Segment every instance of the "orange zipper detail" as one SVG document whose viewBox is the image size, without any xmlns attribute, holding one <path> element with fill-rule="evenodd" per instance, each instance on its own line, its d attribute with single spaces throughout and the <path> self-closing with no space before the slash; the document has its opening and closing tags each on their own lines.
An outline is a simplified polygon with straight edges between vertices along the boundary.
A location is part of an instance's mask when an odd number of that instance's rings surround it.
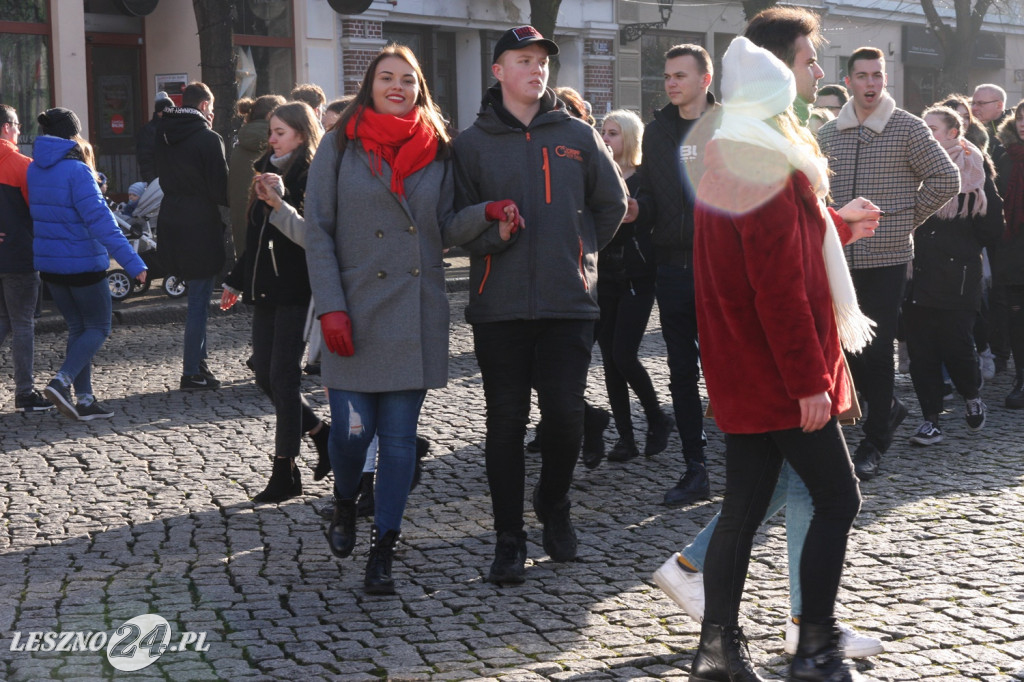
<svg viewBox="0 0 1024 682">
<path fill-rule="evenodd" d="M 489 254 L 485 256 L 485 269 L 480 285 L 478 289 L 478 294 L 482 294 L 491 268 L 491 255 Z"/>
<path fill-rule="evenodd" d="M 585 291 L 589 291 L 589 284 L 587 280 L 583 262 L 584 260 L 584 246 L 581 237 L 578 237 L 579 245 L 578 267 L 584 287 Z"/>
<path fill-rule="evenodd" d="M 543 169 L 545 177 L 545 196 L 546 204 L 551 204 L 551 187 L 550 166 L 548 149 L 546 146 L 542 148 L 543 160 Z"/>
</svg>

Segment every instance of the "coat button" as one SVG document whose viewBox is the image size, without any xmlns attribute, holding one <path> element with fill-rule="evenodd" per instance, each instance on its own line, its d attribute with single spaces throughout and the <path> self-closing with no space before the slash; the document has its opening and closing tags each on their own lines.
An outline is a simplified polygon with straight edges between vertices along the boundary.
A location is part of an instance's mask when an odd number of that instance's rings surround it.
<svg viewBox="0 0 1024 682">
<path fill-rule="evenodd" d="M 407 229 L 408 234 L 416 234 L 416 230 L 415 226 L 410 225 Z"/>
<path fill-rule="evenodd" d="M 384 234 L 383 231 L 379 230 L 376 233 L 376 237 L 379 238 L 383 238 Z"/>
<path fill-rule="evenodd" d="M 417 268 L 412 268 L 414 269 L 410 270 L 410 274 L 415 277 L 419 276 L 420 272 L 421 271 Z"/>
<path fill-rule="evenodd" d="M 386 278 L 387 274 L 385 271 L 378 271 L 377 275 L 379 279 L 383 279 Z"/>
</svg>

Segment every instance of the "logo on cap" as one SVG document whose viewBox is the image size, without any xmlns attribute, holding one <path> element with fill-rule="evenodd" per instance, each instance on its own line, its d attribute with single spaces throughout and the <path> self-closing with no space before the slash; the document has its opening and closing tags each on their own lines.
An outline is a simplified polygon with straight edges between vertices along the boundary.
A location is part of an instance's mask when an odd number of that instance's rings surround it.
<svg viewBox="0 0 1024 682">
<path fill-rule="evenodd" d="M 532 26 L 524 26 L 512 29 L 512 33 L 516 37 L 517 41 L 522 41 L 531 38 L 543 39 L 540 33 Z"/>
</svg>

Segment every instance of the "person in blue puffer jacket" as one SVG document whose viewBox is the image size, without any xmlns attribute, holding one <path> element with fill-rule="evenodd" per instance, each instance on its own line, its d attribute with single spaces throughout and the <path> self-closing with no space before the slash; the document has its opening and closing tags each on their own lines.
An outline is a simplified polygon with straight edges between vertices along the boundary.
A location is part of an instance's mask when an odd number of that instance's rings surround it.
<svg viewBox="0 0 1024 682">
<path fill-rule="evenodd" d="M 94 399 L 91 382 L 91 360 L 111 332 L 111 301 L 107 280 L 107 271 L 111 255 L 132 277 L 144 283 L 147 274 L 145 265 L 118 227 L 100 191 L 88 142 L 81 138 L 81 125 L 74 111 L 55 107 L 40 114 L 38 120 L 42 134 L 34 141 L 34 160 L 27 172 L 30 211 L 34 226 L 34 263 L 66 322 L 69 330 L 66 357 L 60 369 L 44 390 L 47 396 L 64 415 L 82 421 L 111 417 L 113 413 Z M 74 404 L 71 394 L 72 384 L 78 401 Z"/>
</svg>

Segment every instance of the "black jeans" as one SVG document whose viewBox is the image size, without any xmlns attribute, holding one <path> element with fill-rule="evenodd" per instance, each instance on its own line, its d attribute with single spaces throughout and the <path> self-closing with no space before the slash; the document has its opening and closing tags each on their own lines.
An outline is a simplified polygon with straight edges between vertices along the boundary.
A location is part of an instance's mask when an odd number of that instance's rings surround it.
<svg viewBox="0 0 1024 682">
<path fill-rule="evenodd" d="M 892 438 L 889 432 L 889 423 L 894 393 L 894 353 L 893 349 L 900 307 L 905 291 L 907 266 L 903 264 L 878 268 L 850 270 L 861 309 L 865 315 L 876 323 L 874 340 L 859 354 L 847 354 L 847 358 L 857 389 L 868 405 L 868 414 L 863 423 L 864 439 L 871 442 L 879 452 L 884 453 L 890 447 Z"/>
<path fill-rule="evenodd" d="M 1006 307 L 1007 330 L 1015 367 L 1018 373 L 1024 371 L 1024 286 L 1014 285 L 1007 285 L 1002 288 Z"/>
<path fill-rule="evenodd" d="M 547 507 L 567 498 L 582 441 L 585 390 L 593 343 L 594 320 L 542 319 L 473 324 L 474 349 L 482 374 L 486 404 L 485 459 L 497 532 L 522 532 L 525 482 L 524 440 L 530 411 L 531 387 L 536 388 L 543 427 L 540 431 L 541 463 L 540 500 Z"/>
<path fill-rule="evenodd" d="M 670 375 L 670 391 L 679 434 L 681 439 L 684 457 L 688 464 L 704 463 L 704 449 L 708 443 L 703 426 L 704 412 L 699 391 L 700 363 L 693 270 L 690 266 L 659 265 L 657 271 L 656 294 L 663 336 L 665 341 Z"/>
<path fill-rule="evenodd" d="M 755 532 L 761 523 L 776 484 L 783 460 L 789 463 L 807 486 L 813 499 L 814 512 L 804 543 L 799 567 L 803 604 L 801 617 L 816 623 L 831 617 L 841 577 L 849 531 L 860 507 L 859 487 L 841 430 L 834 417 L 823 429 L 810 433 L 795 429 L 759 434 L 726 434 L 726 489 L 720 518 L 709 545 L 704 567 L 706 602 L 705 616 L 707 621 L 719 625 L 736 625 Z"/>
<path fill-rule="evenodd" d="M 911 376 L 924 418 L 935 423 L 942 408 L 944 389 L 942 366 L 945 366 L 956 389 L 965 399 L 977 398 L 979 393 L 980 373 L 972 331 L 978 315 L 974 310 L 945 310 L 915 305 L 908 302 L 903 305 L 903 317 L 906 330 Z"/>
<path fill-rule="evenodd" d="M 632 388 L 644 409 L 649 425 L 660 409 L 659 401 L 649 374 L 637 356 L 655 300 L 655 282 L 653 277 L 625 280 L 598 280 L 598 299 L 601 310 L 598 341 L 601 350 L 608 398 L 620 438 L 633 437 L 633 426 L 628 390 Z"/>
<path fill-rule="evenodd" d="M 293 458 L 298 457 L 302 434 L 316 426 L 320 422 L 301 392 L 302 358 L 305 347 L 303 336 L 308 306 L 300 305 L 254 306 L 252 325 L 253 365 L 257 384 L 274 403 L 276 419 L 275 456 Z"/>
</svg>

